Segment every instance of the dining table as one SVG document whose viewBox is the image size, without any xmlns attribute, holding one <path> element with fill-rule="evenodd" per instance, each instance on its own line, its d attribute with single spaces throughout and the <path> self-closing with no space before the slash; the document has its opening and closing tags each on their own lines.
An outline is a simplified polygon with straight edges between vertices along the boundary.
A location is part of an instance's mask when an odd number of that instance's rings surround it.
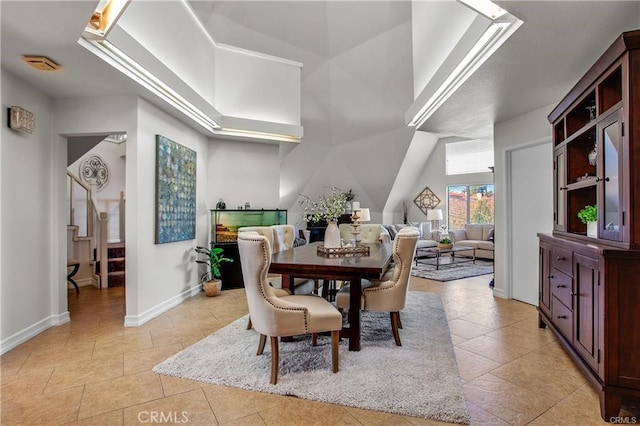
<svg viewBox="0 0 640 426">
<path fill-rule="evenodd" d="M 318 242 L 292 248 L 272 255 L 269 272 L 282 275 L 282 287 L 293 290 L 293 277 L 323 280 L 341 280 L 350 282 L 350 303 L 348 313 L 348 327 L 343 327 L 340 333 L 340 337 L 349 338 L 349 351 L 360 351 L 362 280 L 380 279 L 387 269 L 392 259 L 392 243 L 381 243 L 361 244 L 369 247 L 369 254 L 360 253 L 352 254 L 326 256 L 318 253 L 318 246 L 324 243 Z"/>
</svg>

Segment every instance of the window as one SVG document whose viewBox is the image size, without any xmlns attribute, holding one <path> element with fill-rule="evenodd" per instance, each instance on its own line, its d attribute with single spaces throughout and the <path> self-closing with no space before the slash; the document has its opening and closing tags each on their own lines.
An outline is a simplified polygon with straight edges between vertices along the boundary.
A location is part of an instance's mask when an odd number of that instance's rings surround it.
<svg viewBox="0 0 640 426">
<path fill-rule="evenodd" d="M 476 140 L 468 140 L 470 141 L 455 142 L 447 143 L 445 147 L 446 163 L 446 175 L 455 175 L 473 173 L 484 173 L 488 171 L 490 167 L 494 166 L 493 145 L 492 141 Z"/>
<path fill-rule="evenodd" d="M 462 229 L 466 223 L 490 224 L 494 222 L 494 184 L 481 184 L 479 185 L 459 185 L 447 187 L 448 207 L 448 223 L 449 229 Z"/>
</svg>

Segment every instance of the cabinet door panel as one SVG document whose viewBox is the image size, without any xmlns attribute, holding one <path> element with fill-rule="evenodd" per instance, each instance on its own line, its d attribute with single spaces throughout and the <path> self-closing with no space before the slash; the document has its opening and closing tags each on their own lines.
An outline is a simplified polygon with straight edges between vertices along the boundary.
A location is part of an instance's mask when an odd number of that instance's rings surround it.
<svg viewBox="0 0 640 426">
<path fill-rule="evenodd" d="M 566 213 L 566 165 L 565 148 L 562 147 L 555 151 L 554 158 L 554 186 L 555 190 L 554 205 L 554 230 L 561 231 L 566 231 L 566 225 L 565 219 Z"/>
<path fill-rule="evenodd" d="M 575 269 L 574 276 L 575 295 L 574 312 L 573 310 L 575 324 L 574 331 L 574 344 L 576 349 L 594 370 L 598 372 L 598 331 L 599 327 L 598 288 L 598 261 L 575 253 L 574 260 L 574 265 Z"/>
<path fill-rule="evenodd" d="M 539 279 L 540 283 L 539 294 L 539 308 L 544 311 L 547 315 L 551 315 L 551 307 L 550 274 L 551 266 L 550 267 L 551 245 L 541 242 L 539 254 Z"/>
<path fill-rule="evenodd" d="M 599 211 L 599 232 L 600 238 L 612 240 L 620 240 L 622 221 L 622 211 L 621 196 L 622 192 L 620 175 L 622 170 L 622 139 L 620 114 L 616 113 L 601 122 L 599 126 L 600 158 L 598 162 L 598 173 L 601 184 L 598 203 Z"/>
</svg>

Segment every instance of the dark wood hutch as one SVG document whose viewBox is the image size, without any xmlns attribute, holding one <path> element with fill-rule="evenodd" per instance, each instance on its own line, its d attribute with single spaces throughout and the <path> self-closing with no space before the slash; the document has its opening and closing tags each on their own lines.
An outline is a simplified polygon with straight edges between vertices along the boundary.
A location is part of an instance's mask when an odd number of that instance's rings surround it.
<svg viewBox="0 0 640 426">
<path fill-rule="evenodd" d="M 552 234 L 539 234 L 539 327 L 550 327 L 575 362 L 599 393 L 602 418 L 608 422 L 619 415 L 624 396 L 640 397 L 640 30 L 622 33 L 547 117 L 552 125 L 554 174 L 554 226 Z M 587 236 L 587 227 L 576 215 L 586 205 L 597 205 L 597 235 Z"/>
</svg>

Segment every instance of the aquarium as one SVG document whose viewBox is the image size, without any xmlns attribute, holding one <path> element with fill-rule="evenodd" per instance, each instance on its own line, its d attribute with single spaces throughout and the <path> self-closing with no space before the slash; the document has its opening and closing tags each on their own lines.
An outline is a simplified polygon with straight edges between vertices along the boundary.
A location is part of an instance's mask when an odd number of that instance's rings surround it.
<svg viewBox="0 0 640 426">
<path fill-rule="evenodd" d="M 237 241 L 238 229 L 242 227 L 253 226 L 266 226 L 287 224 L 287 210 L 267 210 L 263 209 L 257 210 L 250 210 L 211 210 L 211 241 L 214 243 L 229 243 Z"/>
</svg>

